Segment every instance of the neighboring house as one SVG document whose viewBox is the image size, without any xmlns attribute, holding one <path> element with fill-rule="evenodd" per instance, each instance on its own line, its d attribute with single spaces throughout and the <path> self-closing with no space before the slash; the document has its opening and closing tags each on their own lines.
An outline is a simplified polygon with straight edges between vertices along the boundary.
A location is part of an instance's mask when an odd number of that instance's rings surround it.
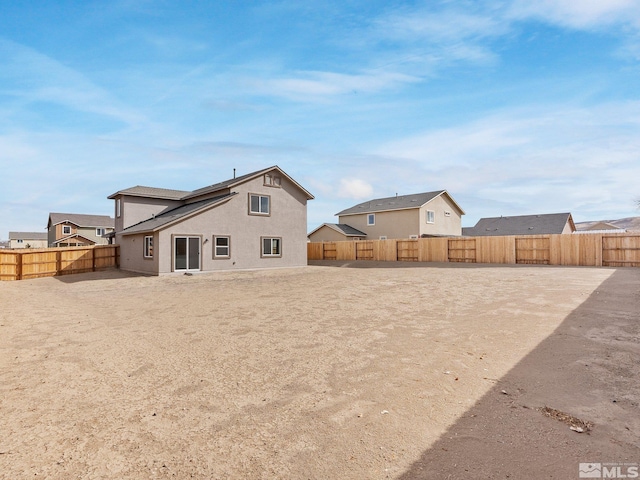
<svg viewBox="0 0 640 480">
<path fill-rule="evenodd" d="M 308 238 L 310 242 L 328 242 L 350 240 L 362 240 L 366 239 L 367 234 L 346 224 L 335 224 L 325 223 L 309 233 Z"/>
<path fill-rule="evenodd" d="M 109 241 L 107 236 L 114 231 L 114 219 L 108 216 L 102 215 L 71 214 L 65 213 L 50 213 L 47 226 L 48 234 L 48 246 L 53 247 L 86 246 L 91 245 L 109 244 Z"/>
<path fill-rule="evenodd" d="M 367 239 L 387 239 L 412 238 L 438 236 L 461 236 L 461 217 L 465 213 L 445 189 L 438 191 L 421 193 L 369 200 L 337 213 L 339 220 L 338 227 L 334 224 L 334 232 L 339 233 L 342 240 L 360 239 L 363 233 Z M 308 235 L 315 241 L 323 241 L 324 235 L 329 233 L 329 224 L 325 224 Z M 335 239 L 327 236 L 327 240 Z"/>
<path fill-rule="evenodd" d="M 15 249 L 26 248 L 47 248 L 48 244 L 48 239 L 47 232 L 9 232 L 9 248 Z"/>
<path fill-rule="evenodd" d="M 564 234 L 570 234 L 576 231 L 574 222 L 570 213 L 558 213 L 556 214 L 524 215 L 522 216 L 506 216 L 486 218 L 480 219 L 474 227 L 469 227 L 463 228 L 463 236 L 495 236 L 518 235 Z"/>
<path fill-rule="evenodd" d="M 576 231 L 573 233 L 580 234 L 592 234 L 603 233 L 607 234 L 614 233 L 626 233 L 628 230 L 616 226 L 606 222 L 598 222 L 594 223 L 591 223 L 586 226 L 578 224 L 576 226 Z"/>
<path fill-rule="evenodd" d="M 115 201 L 116 226 L 115 239 L 120 246 L 120 268 L 147 274 L 297 266 L 306 265 L 306 241 L 307 201 L 315 198 L 310 193 L 277 166 L 264 169 L 193 191 L 184 191 L 138 186 L 119 191 L 107 197 Z"/>
</svg>

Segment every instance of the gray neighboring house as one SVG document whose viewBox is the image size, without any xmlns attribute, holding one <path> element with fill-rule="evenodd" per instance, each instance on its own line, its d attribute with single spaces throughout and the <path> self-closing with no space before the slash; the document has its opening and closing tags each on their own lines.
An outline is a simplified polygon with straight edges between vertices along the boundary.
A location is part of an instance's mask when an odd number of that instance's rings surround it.
<svg viewBox="0 0 640 480">
<path fill-rule="evenodd" d="M 70 213 L 50 213 L 47 226 L 48 234 L 48 247 L 55 247 L 85 246 L 96 245 L 103 245 L 109 243 L 108 235 L 114 231 L 114 219 L 106 215 L 72 214 Z"/>
<path fill-rule="evenodd" d="M 576 229 L 574 222 L 570 213 L 557 213 L 555 214 L 548 214 L 492 217 L 488 218 L 481 218 L 474 227 L 467 227 L 463 228 L 463 236 L 496 236 L 519 235 L 565 234 L 575 233 Z"/>
<path fill-rule="evenodd" d="M 115 203 L 115 240 L 120 246 L 120 269 L 156 275 L 169 273 L 302 266 L 307 264 L 306 240 L 307 202 L 315 197 L 277 166 L 273 166 L 192 191 L 187 191 L 138 186 L 119 191 L 109 196 Z"/>
<path fill-rule="evenodd" d="M 16 249 L 25 248 L 47 248 L 48 244 L 48 236 L 47 232 L 9 232 L 9 243 L 8 248 Z"/>
<path fill-rule="evenodd" d="M 361 233 L 368 239 L 393 239 L 444 236 L 461 236 L 461 217 L 465 213 L 445 189 L 436 191 L 374 199 L 361 203 L 337 213 L 339 220 L 338 224 L 324 224 L 309 234 L 310 241 L 335 241 L 335 233 L 340 234 L 341 240 L 361 239 Z M 333 232 L 330 231 L 329 225 L 333 225 Z"/>
</svg>

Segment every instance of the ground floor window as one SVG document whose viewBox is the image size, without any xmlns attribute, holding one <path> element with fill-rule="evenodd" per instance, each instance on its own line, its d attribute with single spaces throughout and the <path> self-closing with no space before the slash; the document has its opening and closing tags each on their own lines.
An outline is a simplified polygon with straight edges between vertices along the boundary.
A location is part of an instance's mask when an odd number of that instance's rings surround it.
<svg viewBox="0 0 640 480">
<path fill-rule="evenodd" d="M 281 238 L 277 237 L 262 237 L 262 248 L 261 257 L 281 257 Z"/>
<path fill-rule="evenodd" d="M 144 239 L 144 257 L 147 258 L 152 258 L 153 256 L 153 236 L 145 236 Z"/>
<path fill-rule="evenodd" d="M 230 236 L 214 236 L 214 258 L 230 258 Z"/>
</svg>

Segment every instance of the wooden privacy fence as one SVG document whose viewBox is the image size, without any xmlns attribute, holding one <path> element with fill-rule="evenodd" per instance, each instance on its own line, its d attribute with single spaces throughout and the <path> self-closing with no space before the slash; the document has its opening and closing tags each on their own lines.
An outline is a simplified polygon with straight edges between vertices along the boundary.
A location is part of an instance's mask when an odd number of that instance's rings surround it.
<svg viewBox="0 0 640 480">
<path fill-rule="evenodd" d="M 307 248 L 308 260 L 343 260 L 347 261 L 362 260 L 385 261 L 443 262 L 514 264 L 535 264 L 585 266 L 640 267 L 640 234 L 564 234 L 560 235 L 463 237 L 377 240 L 348 241 L 316 243 L 309 243 Z"/>
<path fill-rule="evenodd" d="M 0 280 L 17 280 L 89 272 L 119 266 L 119 245 L 101 245 L 100 246 L 36 249 L 0 250 Z"/>
</svg>

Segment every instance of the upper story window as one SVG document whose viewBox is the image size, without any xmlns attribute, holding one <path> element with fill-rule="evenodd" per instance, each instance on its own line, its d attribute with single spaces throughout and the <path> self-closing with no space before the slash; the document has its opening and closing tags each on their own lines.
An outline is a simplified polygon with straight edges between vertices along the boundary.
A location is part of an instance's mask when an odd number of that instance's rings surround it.
<svg viewBox="0 0 640 480">
<path fill-rule="evenodd" d="M 267 195 L 249 194 L 249 213 L 255 215 L 270 215 L 270 196 Z"/>
<path fill-rule="evenodd" d="M 116 200 L 116 217 L 118 217 L 118 219 L 121 215 L 121 199 L 119 198 L 117 199 Z"/>
<path fill-rule="evenodd" d="M 375 225 L 375 214 L 368 214 L 367 217 L 367 225 L 370 226 Z"/>
<path fill-rule="evenodd" d="M 281 178 L 272 174 L 265 174 L 264 179 L 264 185 L 274 187 L 280 187 L 281 185 Z"/>
<path fill-rule="evenodd" d="M 67 235 L 71 234 L 71 226 L 67 225 L 63 225 L 62 228 L 62 233 L 63 235 Z"/>
<path fill-rule="evenodd" d="M 104 228 L 96 228 L 96 236 L 101 237 L 106 234 L 106 229 Z"/>
<path fill-rule="evenodd" d="M 426 213 L 426 223 L 435 223 L 435 212 L 430 210 L 427 210 Z"/>
</svg>

